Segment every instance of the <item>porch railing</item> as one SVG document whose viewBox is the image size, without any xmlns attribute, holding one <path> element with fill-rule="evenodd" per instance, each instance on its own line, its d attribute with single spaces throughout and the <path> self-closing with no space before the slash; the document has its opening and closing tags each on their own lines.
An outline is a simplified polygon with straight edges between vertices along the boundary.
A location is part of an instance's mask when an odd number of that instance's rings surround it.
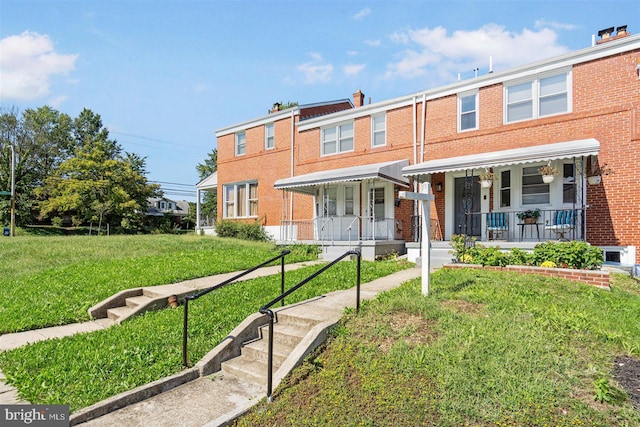
<svg viewBox="0 0 640 427">
<path fill-rule="evenodd" d="M 455 234 L 464 234 L 474 236 L 483 236 L 483 240 L 534 241 L 563 240 L 584 240 L 586 232 L 585 224 L 586 208 L 579 208 L 538 209 L 538 216 L 534 218 L 526 218 L 523 214 L 526 210 L 506 211 L 492 211 L 493 214 L 501 213 L 500 221 L 504 220 L 504 224 L 499 227 L 490 227 L 491 220 L 487 217 L 488 212 L 465 213 L 465 221 L 461 224 L 455 224 Z M 534 212 L 537 209 L 529 209 Z"/>
<path fill-rule="evenodd" d="M 391 218 L 366 217 L 352 216 L 334 216 L 305 220 L 282 220 L 280 238 L 285 241 L 301 241 L 305 240 L 324 241 L 380 240 L 393 240 L 399 237 L 402 226 L 401 221 Z"/>
</svg>

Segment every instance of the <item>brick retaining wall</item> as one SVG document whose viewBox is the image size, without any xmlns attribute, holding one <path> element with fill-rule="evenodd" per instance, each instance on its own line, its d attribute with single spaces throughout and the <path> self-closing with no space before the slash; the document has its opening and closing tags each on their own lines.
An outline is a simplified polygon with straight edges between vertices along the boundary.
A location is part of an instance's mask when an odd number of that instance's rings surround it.
<svg viewBox="0 0 640 427">
<path fill-rule="evenodd" d="M 507 271 L 518 272 L 524 274 L 535 274 L 553 277 L 559 277 L 573 281 L 577 281 L 598 287 L 602 289 L 610 290 L 610 275 L 608 271 L 594 270 L 585 270 L 558 268 L 547 268 L 532 266 L 507 266 L 503 267 L 495 266 L 483 266 L 475 264 L 447 264 L 442 268 L 461 268 L 484 269 L 499 271 Z"/>
</svg>

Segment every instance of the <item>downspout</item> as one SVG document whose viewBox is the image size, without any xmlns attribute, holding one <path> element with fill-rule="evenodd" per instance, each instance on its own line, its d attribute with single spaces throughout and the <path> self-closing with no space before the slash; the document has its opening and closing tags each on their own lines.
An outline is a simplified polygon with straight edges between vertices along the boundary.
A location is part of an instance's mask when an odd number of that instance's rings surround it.
<svg viewBox="0 0 640 427">
<path fill-rule="evenodd" d="M 295 139 L 295 118 L 294 111 L 292 108 L 291 115 L 291 158 L 290 163 L 291 177 L 295 176 L 294 175 L 294 151 L 295 143 L 294 145 Z M 289 192 L 289 220 L 293 221 L 293 192 Z"/>
<path fill-rule="evenodd" d="M 424 162 L 425 161 L 424 154 L 425 149 L 425 145 L 426 113 L 426 93 L 423 93 L 422 108 L 422 113 L 421 136 L 421 155 L 420 162 Z"/>
</svg>

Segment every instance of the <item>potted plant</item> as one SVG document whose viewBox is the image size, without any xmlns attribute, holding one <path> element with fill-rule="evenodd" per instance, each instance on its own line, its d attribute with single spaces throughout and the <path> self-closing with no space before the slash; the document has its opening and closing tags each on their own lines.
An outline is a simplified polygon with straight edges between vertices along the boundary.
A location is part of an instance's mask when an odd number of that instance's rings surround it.
<svg viewBox="0 0 640 427">
<path fill-rule="evenodd" d="M 480 181 L 482 187 L 484 188 L 488 188 L 492 186 L 492 183 L 495 177 L 494 173 L 489 171 L 488 169 L 485 169 L 485 172 L 480 173 L 479 176 L 479 183 Z"/>
<path fill-rule="evenodd" d="M 590 185 L 595 185 L 600 184 L 602 175 L 609 175 L 613 173 L 612 168 L 605 163 L 601 166 L 597 160 L 591 159 L 587 173 L 587 180 Z"/>
<path fill-rule="evenodd" d="M 540 209 L 530 209 L 532 210 L 527 210 L 519 212 L 516 214 L 518 218 L 526 224 L 535 224 L 540 216 L 542 214 L 541 213 Z"/>
<path fill-rule="evenodd" d="M 545 183 L 551 183 L 554 179 L 554 178 L 559 172 L 559 171 L 556 167 L 552 166 L 550 162 L 548 164 L 543 166 L 538 169 L 539 172 L 542 176 L 544 184 Z"/>
</svg>

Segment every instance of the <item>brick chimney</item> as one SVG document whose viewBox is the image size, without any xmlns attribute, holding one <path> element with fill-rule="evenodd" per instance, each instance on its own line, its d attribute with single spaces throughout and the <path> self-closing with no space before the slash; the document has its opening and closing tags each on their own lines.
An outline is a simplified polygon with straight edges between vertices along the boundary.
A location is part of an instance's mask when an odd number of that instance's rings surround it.
<svg viewBox="0 0 640 427">
<path fill-rule="evenodd" d="M 602 38 L 596 42 L 600 44 L 612 41 L 629 36 L 630 34 L 627 30 L 627 25 L 626 25 L 616 27 L 616 33 L 617 34 L 613 35 L 614 27 L 607 28 L 599 31 L 598 36 Z"/>
<path fill-rule="evenodd" d="M 271 109 L 271 113 L 277 112 L 280 111 L 281 104 L 276 102 L 276 103 L 273 104 L 273 108 Z"/>
<path fill-rule="evenodd" d="M 355 107 L 360 107 L 364 105 L 364 101 L 365 95 L 360 91 L 362 90 L 357 90 L 353 95 L 353 103 Z"/>
</svg>

